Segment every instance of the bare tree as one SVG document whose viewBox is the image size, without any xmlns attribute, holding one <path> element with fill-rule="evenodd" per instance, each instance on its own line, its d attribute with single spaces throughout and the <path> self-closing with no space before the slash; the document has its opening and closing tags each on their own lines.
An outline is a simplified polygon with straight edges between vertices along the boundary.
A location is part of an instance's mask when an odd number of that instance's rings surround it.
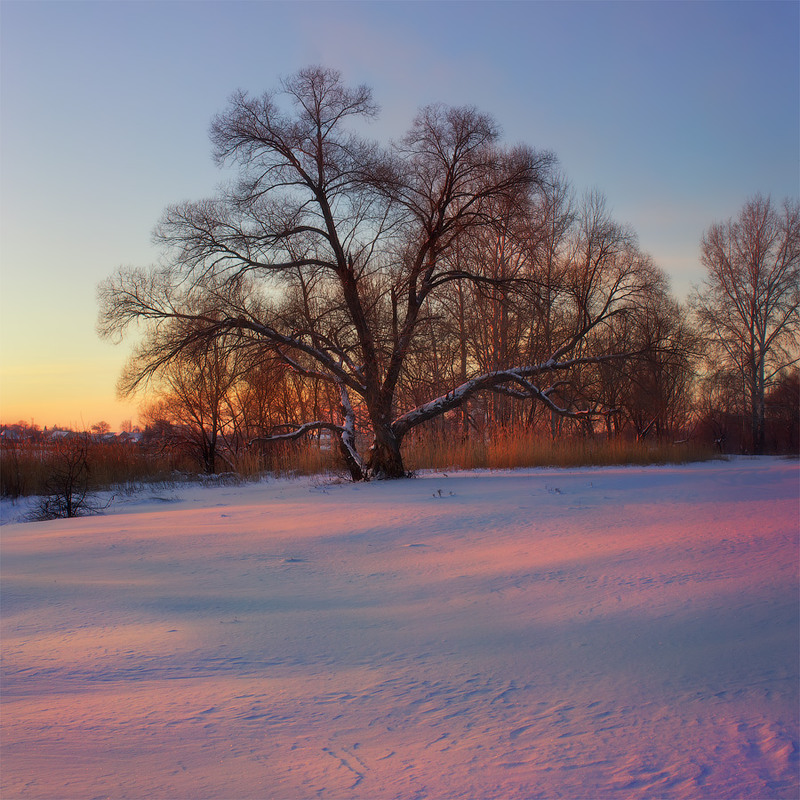
<svg viewBox="0 0 800 800">
<path fill-rule="evenodd" d="M 98 437 L 102 437 L 107 434 L 111 432 L 111 427 L 109 423 L 105 421 L 101 421 L 93 424 L 90 427 L 91 432 Z"/>
<path fill-rule="evenodd" d="M 90 457 L 91 439 L 88 433 L 82 434 L 71 434 L 55 441 L 48 453 L 47 464 L 48 474 L 43 493 L 31 515 L 31 519 L 42 520 L 82 516 L 97 513 L 102 509 L 95 500 L 90 487 Z"/>
<path fill-rule="evenodd" d="M 148 421 L 162 420 L 169 423 L 173 434 L 173 443 L 197 459 L 206 474 L 215 474 L 221 457 L 232 468 L 229 440 L 241 411 L 235 396 L 236 385 L 251 365 L 231 337 L 222 336 L 209 340 L 202 338 L 192 347 L 186 346 L 165 358 L 165 345 L 181 335 L 173 330 L 175 323 L 165 325 L 145 338 L 128 364 L 118 387 L 122 396 L 130 396 L 148 376 L 148 387 L 157 399 L 146 408 L 145 417 Z"/>
<path fill-rule="evenodd" d="M 738 376 L 744 403 L 748 410 L 752 450 L 756 454 L 763 452 L 765 440 L 765 393 L 781 372 L 798 360 L 797 336 L 800 331 L 800 203 L 787 199 L 779 209 L 767 198 L 757 196 L 745 204 L 737 218 L 711 226 L 702 239 L 702 261 L 707 270 L 706 282 L 695 292 L 692 302 L 699 327 L 708 342 L 710 359 L 715 369 L 724 368 Z"/>
<path fill-rule="evenodd" d="M 100 286 L 102 334 L 120 335 L 130 323 L 142 321 L 157 328 L 169 320 L 178 321 L 167 344 L 152 355 L 156 362 L 176 356 L 183 349 L 225 335 L 276 359 L 309 381 L 326 383 L 339 394 L 339 419 L 313 418 L 280 435 L 287 439 L 325 428 L 337 435 L 352 478 L 403 476 L 401 444 L 408 431 L 464 404 L 480 392 L 503 392 L 513 397 L 539 400 L 560 413 L 588 414 L 592 409 L 572 410 L 559 407 L 552 396 L 559 377 L 580 366 L 623 355 L 597 350 L 595 333 L 632 309 L 651 278 L 632 242 L 609 248 L 600 241 L 560 293 L 570 315 L 562 333 L 540 360 L 509 362 L 481 371 L 474 363 L 461 370 L 460 381 L 433 396 L 405 405 L 404 376 L 433 316 L 444 307 L 437 301 L 451 285 L 491 287 L 493 291 L 536 290 L 536 276 L 491 275 L 479 264 L 450 259 L 461 241 L 497 226 L 497 208 L 525 213 L 548 182 L 554 157 L 525 147 L 501 148 L 495 122 L 472 108 L 427 107 L 420 112 L 407 135 L 386 152 L 347 129 L 348 121 L 373 117 L 378 110 L 367 87 L 347 88 L 335 71 L 310 67 L 283 81 L 281 89 L 292 107 L 286 111 L 272 92 L 256 98 L 236 93 L 227 111 L 213 121 L 211 137 L 218 163 L 239 166 L 239 181 L 217 198 L 168 208 L 156 234 L 167 256 L 166 266 L 149 271 L 123 271 Z M 356 422 L 360 416 L 372 436 L 370 451 L 364 458 L 356 444 Z"/>
</svg>

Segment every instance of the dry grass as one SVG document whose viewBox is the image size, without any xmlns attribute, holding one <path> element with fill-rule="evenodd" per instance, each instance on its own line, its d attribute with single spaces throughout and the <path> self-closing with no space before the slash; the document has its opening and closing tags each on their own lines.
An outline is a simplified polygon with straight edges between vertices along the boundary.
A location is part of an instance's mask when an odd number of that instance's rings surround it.
<svg viewBox="0 0 800 800">
<path fill-rule="evenodd" d="M 235 472 L 245 480 L 256 479 L 265 473 L 281 476 L 312 475 L 328 472 L 335 472 L 341 470 L 341 463 L 335 448 L 327 449 L 321 448 L 316 442 L 310 441 L 273 443 L 261 452 L 250 451 L 240 454 L 234 461 Z"/>
<path fill-rule="evenodd" d="M 713 450 L 694 444 L 643 443 L 634 441 L 579 438 L 575 437 L 554 442 L 526 431 L 501 431 L 483 440 L 419 433 L 404 442 L 403 455 L 407 470 L 438 469 L 446 470 L 497 469 L 552 466 L 557 467 L 678 463 L 715 458 Z M 172 483 L 198 474 L 198 465 L 184 456 L 167 453 L 147 453 L 133 444 L 92 442 L 87 451 L 89 487 L 92 491 L 133 486 L 144 483 Z M 314 441 L 275 444 L 261 452 L 247 451 L 233 460 L 231 477 L 252 481 L 267 473 L 279 476 L 310 475 L 345 472 L 337 447 L 324 448 Z M 0 452 L 0 494 L 10 498 L 46 494 L 64 456 L 64 444 L 55 445 L 4 443 Z"/>
<path fill-rule="evenodd" d="M 133 444 L 90 442 L 86 451 L 89 489 L 95 491 L 133 486 L 144 483 L 171 483 L 193 477 L 201 477 L 198 462 L 185 454 L 165 452 L 148 452 Z M 52 481 L 71 448 L 78 445 L 81 437 L 44 444 L 5 442 L 0 449 L 0 496 L 12 498 L 50 493 Z M 326 450 L 311 442 L 278 444 L 261 453 L 252 451 L 242 453 L 229 462 L 219 458 L 219 467 L 244 480 L 256 479 L 265 473 L 283 476 L 316 474 L 339 471 L 341 467 L 335 448 Z"/>
<path fill-rule="evenodd" d="M 89 445 L 86 454 L 89 488 L 94 491 L 136 483 L 168 481 L 175 471 L 187 468 L 184 460 L 165 454 L 146 454 L 131 444 L 94 442 Z M 0 451 L 0 496 L 13 497 L 47 494 L 53 476 L 66 456 L 71 443 L 64 441 L 56 444 L 4 443 Z"/>
<path fill-rule="evenodd" d="M 502 469 L 532 467 L 568 467 L 631 464 L 664 464 L 706 460 L 715 457 L 714 450 L 694 443 L 652 443 L 613 439 L 576 437 L 557 441 L 523 431 L 501 431 L 485 440 L 464 439 L 421 435 L 407 443 L 404 453 L 406 465 L 410 470 L 431 469 Z"/>
</svg>

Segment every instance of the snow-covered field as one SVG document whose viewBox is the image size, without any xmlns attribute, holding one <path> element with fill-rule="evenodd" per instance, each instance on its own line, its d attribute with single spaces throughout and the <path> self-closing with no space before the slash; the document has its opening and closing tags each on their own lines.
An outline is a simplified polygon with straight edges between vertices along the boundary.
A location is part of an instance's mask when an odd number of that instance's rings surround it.
<svg viewBox="0 0 800 800">
<path fill-rule="evenodd" d="M 2 798 L 147 798 L 151 800 L 322 798 L 798 798 L 798 529 L 800 525 L 800 467 L 796 460 L 745 459 L 689 466 L 428 474 L 413 480 L 357 485 L 308 479 L 212 488 L 180 487 L 155 498 L 151 490 L 99 517 L 2 527 Z"/>
</svg>

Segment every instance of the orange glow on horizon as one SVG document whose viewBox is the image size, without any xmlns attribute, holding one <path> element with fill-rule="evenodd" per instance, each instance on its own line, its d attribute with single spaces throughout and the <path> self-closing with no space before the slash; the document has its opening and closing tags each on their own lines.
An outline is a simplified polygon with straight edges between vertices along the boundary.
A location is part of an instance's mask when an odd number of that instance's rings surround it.
<svg viewBox="0 0 800 800">
<path fill-rule="evenodd" d="M 77 362 L 71 364 L 61 363 L 44 363 L 40 365 L 10 365 L 4 363 L 0 372 L 0 424 L 15 424 L 23 420 L 28 424 L 34 423 L 40 427 L 65 427 L 83 429 L 101 421 L 107 421 L 113 430 L 119 430 L 123 421 L 131 420 L 134 425 L 138 423 L 140 399 L 120 400 L 116 395 L 115 386 L 117 366 L 110 368 L 103 365 Z"/>
</svg>

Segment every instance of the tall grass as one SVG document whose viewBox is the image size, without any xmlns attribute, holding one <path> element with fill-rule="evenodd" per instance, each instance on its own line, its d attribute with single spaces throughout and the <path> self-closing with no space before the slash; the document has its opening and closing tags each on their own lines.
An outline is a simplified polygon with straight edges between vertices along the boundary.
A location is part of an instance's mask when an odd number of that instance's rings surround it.
<svg viewBox="0 0 800 800">
<path fill-rule="evenodd" d="M 407 437 L 402 451 L 407 470 L 438 469 L 442 470 L 499 469 L 552 466 L 557 467 L 679 463 L 716 457 L 713 449 L 690 443 L 672 444 L 575 437 L 554 441 L 527 431 L 502 430 L 483 438 L 463 438 L 423 432 Z M 132 444 L 92 442 L 87 451 L 89 489 L 95 491 L 148 483 L 171 483 L 198 473 L 198 464 L 182 454 L 165 452 L 148 452 Z M 277 443 L 260 452 L 246 451 L 231 461 L 232 475 L 245 480 L 257 479 L 266 473 L 278 476 L 311 475 L 345 471 L 336 446 L 325 448 L 314 442 Z M 0 495 L 11 498 L 48 494 L 63 455 L 64 444 L 6 443 L 0 449 Z"/>
<path fill-rule="evenodd" d="M 146 483 L 172 483 L 194 476 L 201 477 L 199 462 L 185 453 L 148 451 L 130 443 L 90 442 L 86 452 L 89 489 L 93 491 L 112 489 Z M 12 498 L 50 493 L 53 476 L 58 473 L 71 444 L 70 439 L 52 443 L 4 442 L 0 448 L 0 496 Z M 220 459 L 221 468 L 229 470 L 228 477 L 239 477 L 246 481 L 256 479 L 266 473 L 281 476 L 309 475 L 340 471 L 341 467 L 337 450 L 320 448 L 315 442 L 278 443 L 261 452 L 247 451 L 229 459 Z"/>
<path fill-rule="evenodd" d="M 617 439 L 574 437 L 554 441 L 548 437 L 520 430 L 502 430 L 481 439 L 464 439 L 439 435 L 421 434 L 408 441 L 404 450 L 404 461 L 410 470 L 433 469 L 502 469 L 532 467 L 567 467 L 633 464 L 637 465 L 679 463 L 704 460 L 715 457 L 715 452 L 710 448 L 690 442 L 676 444 Z"/>
<path fill-rule="evenodd" d="M 335 447 L 327 449 L 320 447 L 315 441 L 300 441 L 298 442 L 275 442 L 260 452 L 248 451 L 237 456 L 233 461 L 234 471 L 244 479 L 255 479 L 266 473 L 286 477 L 301 475 L 312 475 L 339 471 L 342 465 Z"/>
<path fill-rule="evenodd" d="M 144 482 L 161 482 L 171 480 L 176 470 L 184 469 L 188 466 L 185 459 L 164 453 L 145 453 L 132 444 L 92 442 L 87 450 L 88 480 L 89 488 L 94 491 Z M 13 498 L 49 493 L 52 476 L 57 472 L 65 456 L 65 448 L 69 448 L 70 442 L 67 440 L 53 444 L 5 442 L 0 449 L 0 496 Z"/>
</svg>

